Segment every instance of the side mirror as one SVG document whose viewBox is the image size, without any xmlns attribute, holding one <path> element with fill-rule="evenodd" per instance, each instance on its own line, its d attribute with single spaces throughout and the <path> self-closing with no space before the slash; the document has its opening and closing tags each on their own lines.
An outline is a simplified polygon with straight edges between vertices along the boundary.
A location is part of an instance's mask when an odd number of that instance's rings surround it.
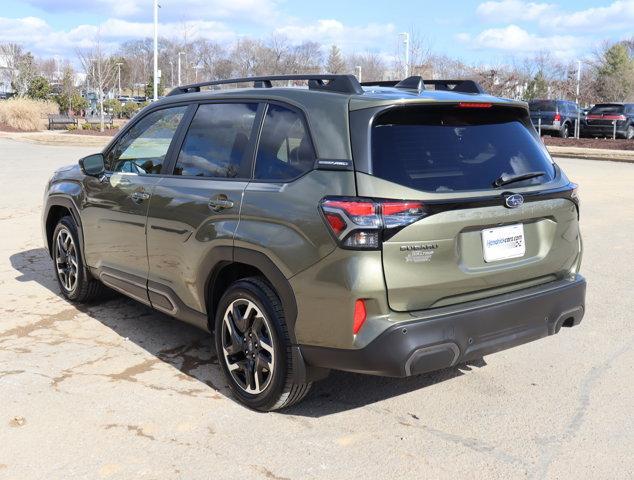
<svg viewBox="0 0 634 480">
<path fill-rule="evenodd" d="M 85 175 L 91 176 L 98 177 L 105 172 L 105 160 L 103 154 L 99 153 L 99 154 L 90 155 L 79 160 L 79 164 L 82 171 Z"/>
</svg>

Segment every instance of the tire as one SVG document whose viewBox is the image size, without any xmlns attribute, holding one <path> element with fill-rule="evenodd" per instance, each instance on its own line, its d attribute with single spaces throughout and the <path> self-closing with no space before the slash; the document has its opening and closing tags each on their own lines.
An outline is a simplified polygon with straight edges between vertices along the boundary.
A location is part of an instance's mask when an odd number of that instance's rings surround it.
<svg viewBox="0 0 634 480">
<path fill-rule="evenodd" d="M 559 137 L 561 138 L 565 138 L 565 139 L 569 138 L 569 126 L 566 122 L 562 127 L 559 132 Z"/>
<path fill-rule="evenodd" d="M 634 125 L 630 125 L 626 131 L 624 138 L 627 139 L 631 140 L 634 139 Z"/>
<path fill-rule="evenodd" d="M 220 300 L 215 316 L 214 329 L 215 344 L 219 363 L 233 393 L 239 402 L 250 408 L 260 411 L 271 411 L 288 407 L 301 401 L 308 393 L 312 383 L 293 383 L 293 373 L 295 369 L 291 352 L 291 343 L 281 302 L 272 287 L 262 277 L 249 277 L 235 282 L 229 287 Z"/>
<path fill-rule="evenodd" d="M 84 264 L 76 224 L 71 216 L 65 216 L 58 221 L 53 233 L 51 251 L 56 276 L 62 295 L 68 300 L 78 303 L 87 303 L 102 297 L 105 291 L 105 286 L 99 281 L 91 277 Z"/>
</svg>

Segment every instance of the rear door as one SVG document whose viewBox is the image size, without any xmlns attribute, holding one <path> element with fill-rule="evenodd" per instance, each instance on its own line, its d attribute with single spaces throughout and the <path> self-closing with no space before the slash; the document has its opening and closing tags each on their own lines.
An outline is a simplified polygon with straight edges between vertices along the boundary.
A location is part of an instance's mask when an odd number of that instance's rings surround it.
<svg viewBox="0 0 634 480">
<path fill-rule="evenodd" d="M 149 291 L 153 306 L 172 313 L 183 306 L 205 313 L 205 292 L 207 277 L 215 257 L 224 249 L 232 251 L 235 233 L 238 223 L 243 193 L 251 174 L 259 105 L 257 102 L 234 102 L 203 103 L 198 106 L 191 123 L 178 140 L 173 164 L 154 189 L 148 214 L 148 225 Z"/>
<path fill-rule="evenodd" d="M 575 203 L 570 200 L 571 188 L 568 181 L 553 163 L 539 140 L 530 129 L 526 112 L 510 107 L 460 108 L 457 104 L 438 107 L 411 107 L 393 108 L 376 116 L 370 131 L 370 163 L 364 171 L 357 171 L 358 194 L 363 197 L 418 201 L 424 206 L 422 218 L 404 227 L 384 229 L 382 246 L 384 274 L 390 307 L 398 311 L 416 310 L 453 304 L 499 294 L 561 278 L 573 269 L 579 253 L 578 216 Z M 498 187 L 494 186 L 495 180 L 538 171 L 539 176 Z M 514 194 L 523 194 L 524 203 Z"/>
</svg>

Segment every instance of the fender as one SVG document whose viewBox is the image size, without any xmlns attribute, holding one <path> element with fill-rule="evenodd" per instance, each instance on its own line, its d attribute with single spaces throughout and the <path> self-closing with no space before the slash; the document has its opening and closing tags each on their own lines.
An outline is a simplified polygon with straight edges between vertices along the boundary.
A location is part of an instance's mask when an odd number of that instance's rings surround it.
<svg viewBox="0 0 634 480">
<path fill-rule="evenodd" d="M 43 210 L 42 221 L 42 225 L 45 242 L 45 246 L 49 252 L 49 256 L 51 254 L 47 228 L 47 222 L 51 208 L 55 206 L 59 206 L 67 208 L 70 212 L 78 228 L 77 228 L 82 255 L 83 257 L 84 245 L 83 229 L 81 221 L 81 217 L 79 213 L 79 209 L 73 197 L 65 193 L 58 193 L 52 192 L 47 196 L 45 205 Z"/>
<path fill-rule="evenodd" d="M 263 253 L 246 248 L 239 247 L 219 246 L 210 251 L 204 263 L 211 267 L 207 269 L 210 273 L 204 287 L 205 302 L 208 306 L 208 312 L 214 311 L 215 307 L 210 296 L 210 292 L 220 271 L 225 267 L 233 263 L 241 263 L 259 270 L 271 284 L 279 296 L 283 307 L 291 343 L 296 344 L 294 329 L 297 316 L 297 306 L 294 292 L 290 284 L 281 271 L 270 258 Z"/>
</svg>

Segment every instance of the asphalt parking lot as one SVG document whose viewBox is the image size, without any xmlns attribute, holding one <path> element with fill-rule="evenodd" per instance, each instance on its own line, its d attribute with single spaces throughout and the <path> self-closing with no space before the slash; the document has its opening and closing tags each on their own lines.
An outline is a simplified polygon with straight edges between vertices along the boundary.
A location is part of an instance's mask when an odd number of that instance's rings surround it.
<svg viewBox="0 0 634 480">
<path fill-rule="evenodd" d="M 230 399 L 207 334 L 117 295 L 104 303 L 78 308 L 60 298 L 50 260 L 41 245 L 40 214 L 44 184 L 54 169 L 93 152 L 94 148 L 46 146 L 0 139 L 0 378 L 0 479 L 87 479 L 110 478 L 160 479 L 455 478 L 634 478 L 634 330 L 634 165 L 569 159 L 558 162 L 580 186 L 585 253 L 582 272 L 588 279 L 587 314 L 580 326 L 543 340 L 483 358 L 483 362 L 407 379 L 385 379 L 337 372 L 315 386 L 307 401 L 285 412 L 264 414 L 249 411 Z"/>
</svg>

